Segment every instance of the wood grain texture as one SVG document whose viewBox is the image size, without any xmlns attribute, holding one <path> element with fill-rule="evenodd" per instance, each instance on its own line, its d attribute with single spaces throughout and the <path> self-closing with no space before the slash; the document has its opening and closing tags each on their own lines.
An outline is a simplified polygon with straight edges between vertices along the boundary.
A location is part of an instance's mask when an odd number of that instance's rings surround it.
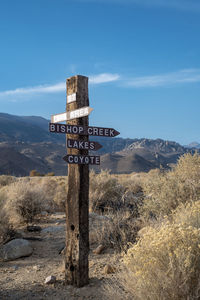
<svg viewBox="0 0 200 300">
<path fill-rule="evenodd" d="M 89 281 L 88 268 L 89 242 L 89 212 L 88 214 L 89 206 L 89 166 L 87 165 L 68 164 L 68 191 L 66 205 L 66 245 L 65 268 L 65 275 L 66 283 L 72 285 L 79 287 L 86 285 Z M 85 106 L 89 106 L 88 91 L 88 77 L 78 75 L 67 79 L 66 83 L 67 85 L 67 96 L 76 93 L 76 101 L 67 104 L 66 110 L 69 111 L 81 108 Z M 68 121 L 67 124 L 88 126 L 88 116 Z M 74 155 L 88 155 L 88 150 L 67 148 L 67 153 Z M 88 141 L 88 136 L 78 135 L 72 135 L 68 134 L 66 138 L 78 140 Z"/>
</svg>

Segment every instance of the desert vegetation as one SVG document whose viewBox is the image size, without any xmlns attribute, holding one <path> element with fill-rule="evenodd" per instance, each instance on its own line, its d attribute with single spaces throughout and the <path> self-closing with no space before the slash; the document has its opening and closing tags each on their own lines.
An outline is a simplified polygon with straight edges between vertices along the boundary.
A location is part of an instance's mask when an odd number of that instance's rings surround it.
<svg viewBox="0 0 200 300">
<path fill-rule="evenodd" d="M 200 299 L 200 189 L 200 157 L 197 153 L 193 155 L 189 154 L 182 155 L 172 170 L 166 171 L 156 169 L 146 173 L 134 173 L 127 175 L 111 175 L 108 170 L 97 174 L 90 172 L 90 216 L 99 216 L 98 222 L 103 222 L 103 226 L 97 226 L 90 233 L 90 242 L 103 245 L 105 249 L 110 249 L 120 257 L 118 261 L 119 267 L 115 272 L 115 276 L 131 299 L 147 299 L 152 300 L 167 299 Z M 11 239 L 18 227 L 24 224 L 32 224 L 44 211 L 48 213 L 55 212 L 64 212 L 67 189 L 67 177 L 47 176 L 35 176 L 17 178 L 10 176 L 0 176 L 0 244 L 4 243 Z M 112 298 L 121 299 L 116 284 L 112 283 L 104 289 L 107 299 Z"/>
</svg>

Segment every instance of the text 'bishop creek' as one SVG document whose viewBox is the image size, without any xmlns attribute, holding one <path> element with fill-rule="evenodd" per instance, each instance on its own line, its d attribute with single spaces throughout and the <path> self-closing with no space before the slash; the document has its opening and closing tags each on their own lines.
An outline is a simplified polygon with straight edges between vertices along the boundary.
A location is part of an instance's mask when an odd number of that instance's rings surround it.
<svg viewBox="0 0 200 300">
<path fill-rule="evenodd" d="M 113 137 L 119 134 L 115 129 L 111 128 L 106 128 L 89 126 L 87 127 L 77 125 L 61 124 L 50 123 L 49 126 L 50 132 L 55 132 L 59 133 L 72 134 L 84 135 L 101 136 Z"/>
</svg>

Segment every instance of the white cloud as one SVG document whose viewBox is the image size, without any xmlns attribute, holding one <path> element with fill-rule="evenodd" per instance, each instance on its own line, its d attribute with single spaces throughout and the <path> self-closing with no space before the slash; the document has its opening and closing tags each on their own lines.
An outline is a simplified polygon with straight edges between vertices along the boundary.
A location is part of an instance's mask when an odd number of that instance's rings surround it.
<svg viewBox="0 0 200 300">
<path fill-rule="evenodd" d="M 120 79 L 120 75 L 118 74 L 103 73 L 103 74 L 96 75 L 92 76 L 89 77 L 89 83 L 92 84 L 97 84 L 109 82 L 116 81 Z"/>
<path fill-rule="evenodd" d="M 77 0 L 75 1 L 82 2 L 100 3 L 127 4 L 135 4 L 137 5 L 150 7 L 152 6 L 165 7 L 174 8 L 180 10 L 191 11 L 196 12 L 200 12 L 200 5 L 199 0 Z"/>
<path fill-rule="evenodd" d="M 127 80 L 124 84 L 125 86 L 137 88 L 155 87 L 164 86 L 170 86 L 181 83 L 185 83 L 200 82 L 200 69 L 184 69 L 186 70 L 181 70 L 176 72 L 158 75 L 149 76 L 137 77 L 130 79 Z"/>
<path fill-rule="evenodd" d="M 36 94 L 49 94 L 63 92 L 66 90 L 66 86 L 65 82 L 61 82 L 56 84 L 50 85 L 42 85 L 30 87 L 24 87 L 11 90 L 8 90 L 0 92 L 0 98 L 5 97 L 11 97 L 18 96 L 16 97 L 25 96 L 32 96 Z M 118 74 L 104 73 L 103 74 L 93 75 L 94 76 L 89 76 L 89 80 L 90 84 L 98 84 L 115 81 L 119 79 L 119 75 Z"/>
<path fill-rule="evenodd" d="M 33 87 L 22 88 L 18 88 L 13 90 L 9 90 L 0 92 L 0 96 L 4 96 L 25 95 L 37 93 L 53 93 L 60 92 L 65 90 L 65 83 L 62 82 L 57 84 L 51 85 L 41 85 Z"/>
<path fill-rule="evenodd" d="M 140 77 L 126 78 L 121 77 L 119 74 L 105 73 L 89 76 L 89 84 L 92 85 L 97 85 L 97 84 L 113 82 L 117 81 L 121 83 L 123 87 L 142 88 L 150 88 L 170 86 L 176 85 L 181 83 L 185 83 L 200 82 L 200 69 L 186 69 L 175 72 L 157 75 L 143 76 Z M 50 85 L 42 85 L 30 87 L 24 87 L 0 92 L 0 99 L 6 99 L 12 101 L 17 101 L 21 99 L 32 99 L 34 96 L 44 94 L 51 94 L 56 93 L 65 92 L 66 88 L 65 82 L 61 82 L 56 84 Z"/>
</svg>

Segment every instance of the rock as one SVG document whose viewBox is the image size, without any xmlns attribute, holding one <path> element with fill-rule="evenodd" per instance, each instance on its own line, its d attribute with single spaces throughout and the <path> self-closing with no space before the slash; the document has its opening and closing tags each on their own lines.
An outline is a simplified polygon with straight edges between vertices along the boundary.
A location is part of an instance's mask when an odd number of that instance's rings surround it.
<svg viewBox="0 0 200 300">
<path fill-rule="evenodd" d="M 42 232 L 43 233 L 55 233 L 62 232 L 63 231 L 64 233 L 65 227 L 63 226 L 58 226 L 56 227 L 50 226 L 48 227 L 43 229 Z"/>
<path fill-rule="evenodd" d="M 41 215 L 44 216 L 48 215 L 48 212 L 47 211 L 43 211 L 42 210 Z"/>
<path fill-rule="evenodd" d="M 17 259 L 17 258 L 29 256 L 32 254 L 33 250 L 31 243 L 24 239 L 14 239 L 9 242 L 2 247 L 0 249 L 0 260 L 6 261 L 13 260 Z"/>
<path fill-rule="evenodd" d="M 51 275 L 52 276 L 48 276 L 45 280 L 45 284 L 52 284 L 56 282 L 56 277 Z"/>
<path fill-rule="evenodd" d="M 39 226 L 33 225 L 31 226 L 27 226 L 27 231 L 32 232 L 39 232 L 43 229 Z"/>
<path fill-rule="evenodd" d="M 23 236 L 23 239 L 28 240 L 39 241 L 43 241 L 43 239 L 38 237 L 32 237 L 28 236 L 30 237 L 25 236 L 24 238 Z"/>
<path fill-rule="evenodd" d="M 56 212 L 54 213 L 50 216 L 54 219 L 62 219 L 66 217 L 65 213 L 61 212 Z"/>
<path fill-rule="evenodd" d="M 105 266 L 104 269 L 104 273 L 107 274 L 111 274 L 116 272 L 116 268 L 111 265 L 110 266 L 109 264 Z"/>
<path fill-rule="evenodd" d="M 102 252 L 105 248 L 105 246 L 101 244 L 94 250 L 93 249 L 93 253 L 96 254 L 101 254 Z"/>
</svg>

